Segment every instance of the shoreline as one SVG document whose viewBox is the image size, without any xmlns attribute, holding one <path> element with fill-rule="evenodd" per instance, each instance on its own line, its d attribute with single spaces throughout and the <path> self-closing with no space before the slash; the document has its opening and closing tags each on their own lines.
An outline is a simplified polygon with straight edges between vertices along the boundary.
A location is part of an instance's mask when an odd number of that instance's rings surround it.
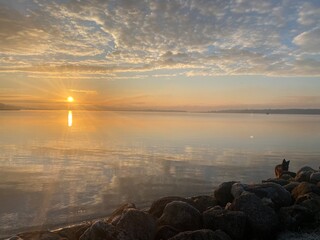
<svg viewBox="0 0 320 240">
<path fill-rule="evenodd" d="M 112 240 L 128 239 L 159 240 L 177 240 L 190 239 L 194 236 L 200 237 L 211 236 L 203 239 L 215 239 L 214 236 L 227 240 L 258 239 L 290 239 L 282 236 L 296 236 L 301 235 L 301 239 L 305 239 L 306 235 L 320 236 L 320 170 L 316 170 L 309 167 L 303 167 L 297 173 L 289 172 L 284 172 L 280 178 L 271 178 L 255 184 L 243 184 L 235 181 L 221 183 L 211 194 L 191 197 L 167 196 L 153 201 L 151 205 L 144 207 L 129 203 L 122 205 L 111 214 L 92 218 L 88 217 L 80 222 L 66 225 L 60 224 L 49 227 L 53 230 L 45 230 L 47 226 L 36 227 L 30 231 L 17 234 L 11 237 L 1 237 L 0 239 L 20 240 L 39 239 L 92 240 L 99 239 L 98 235 L 102 232 Z"/>
</svg>

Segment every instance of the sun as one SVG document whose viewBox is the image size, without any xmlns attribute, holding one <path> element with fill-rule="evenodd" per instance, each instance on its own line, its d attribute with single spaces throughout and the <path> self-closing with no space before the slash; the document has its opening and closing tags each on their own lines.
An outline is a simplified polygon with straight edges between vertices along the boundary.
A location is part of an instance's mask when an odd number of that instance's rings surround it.
<svg viewBox="0 0 320 240">
<path fill-rule="evenodd" d="M 71 96 L 68 96 L 67 100 L 70 104 L 71 103 L 74 101 L 74 98 Z"/>
</svg>

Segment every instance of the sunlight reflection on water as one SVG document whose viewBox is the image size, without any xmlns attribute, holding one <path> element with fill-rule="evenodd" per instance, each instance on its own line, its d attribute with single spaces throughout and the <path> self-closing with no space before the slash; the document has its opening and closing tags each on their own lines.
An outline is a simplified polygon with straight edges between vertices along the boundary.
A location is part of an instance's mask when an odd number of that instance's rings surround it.
<svg viewBox="0 0 320 240">
<path fill-rule="evenodd" d="M 238 180 L 245 182 L 259 181 L 272 176 L 274 167 L 285 157 L 291 160 L 290 167 L 293 171 L 306 164 L 318 169 L 320 142 L 320 116 L 256 115 L 167 113 L 119 112 L 54 111 L 20 111 L 8 112 L 2 111 L 0 117 L 0 231 L 4 235 L 22 227 L 49 224 L 70 223 L 102 214 L 107 214 L 122 203 L 131 201 L 143 206 L 160 196 L 173 195 L 189 196 L 212 192 L 212 188 L 223 181 Z"/>
</svg>

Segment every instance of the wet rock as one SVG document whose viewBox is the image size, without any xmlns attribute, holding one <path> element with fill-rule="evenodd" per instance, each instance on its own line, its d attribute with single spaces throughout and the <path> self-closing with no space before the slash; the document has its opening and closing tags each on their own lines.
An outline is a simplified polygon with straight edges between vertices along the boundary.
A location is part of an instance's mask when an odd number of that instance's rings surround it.
<svg viewBox="0 0 320 240">
<path fill-rule="evenodd" d="M 193 201 L 192 200 L 181 197 L 174 196 L 170 196 L 168 197 L 164 197 L 157 200 L 153 202 L 149 210 L 149 213 L 155 217 L 158 218 L 163 214 L 163 211 L 167 204 L 172 202 L 175 201 L 180 201 L 188 203 L 192 205 L 193 203 Z"/>
<path fill-rule="evenodd" d="M 289 206 L 291 203 L 291 197 L 290 192 L 289 192 L 283 187 L 278 184 L 271 182 L 264 182 L 266 183 L 258 184 L 254 184 L 248 185 L 242 184 L 242 190 L 245 191 L 253 193 L 257 196 L 262 199 L 266 198 L 267 199 L 271 199 L 276 209 L 285 206 Z M 241 188 L 239 187 L 236 191 L 238 192 L 234 195 L 239 195 L 240 192 L 241 194 Z M 237 185 L 233 186 L 237 188 Z"/>
<path fill-rule="evenodd" d="M 167 240 L 172 237 L 178 234 L 179 232 L 178 230 L 168 225 L 164 225 L 166 226 L 161 226 L 157 231 L 156 233 L 155 240 Z"/>
<path fill-rule="evenodd" d="M 203 196 L 197 196 L 189 198 L 193 201 L 193 203 L 192 205 L 202 213 L 203 212 L 210 208 L 214 207 L 214 206 L 218 205 L 218 201 L 214 198 L 216 197 L 205 195 L 201 195 Z"/>
<path fill-rule="evenodd" d="M 81 236 L 79 239 L 80 240 L 106 240 L 104 239 L 113 240 L 117 240 L 117 235 L 118 235 L 117 231 L 115 227 L 109 223 L 104 222 L 106 221 L 99 220 L 101 221 L 97 221 L 90 226 Z M 127 238 L 128 240 L 130 239 L 128 238 Z"/>
<path fill-rule="evenodd" d="M 62 237 L 66 238 L 69 240 L 78 240 L 83 233 L 90 227 L 91 223 L 89 222 L 85 222 L 83 223 L 74 225 L 66 227 L 65 228 L 59 229 L 55 231 L 54 232 L 58 234 Z"/>
<path fill-rule="evenodd" d="M 301 168 L 297 171 L 297 175 L 301 173 L 302 172 L 307 172 L 308 171 L 315 172 L 316 170 L 308 166 L 305 166 Z"/>
<path fill-rule="evenodd" d="M 234 181 L 229 181 L 231 182 L 225 182 L 219 185 L 217 189 L 214 191 L 214 195 L 218 202 L 221 206 L 225 206 L 228 202 L 232 202 L 234 198 L 232 194 L 231 193 L 231 189 L 233 184 L 238 183 Z"/>
<path fill-rule="evenodd" d="M 309 224 L 313 221 L 313 215 L 311 211 L 307 208 L 299 205 L 293 205 L 288 207 L 284 207 L 279 210 L 279 216 L 281 224 L 287 229 L 292 230 L 297 230 Z"/>
<path fill-rule="evenodd" d="M 292 196 L 295 200 L 301 195 L 308 194 L 306 193 L 312 192 L 312 188 L 310 183 L 306 182 L 303 182 L 301 183 L 292 190 L 291 194 Z"/>
<path fill-rule="evenodd" d="M 225 233 L 221 231 L 214 231 L 207 229 L 203 229 L 199 230 L 193 231 L 188 231 L 182 232 L 171 238 L 168 240 L 231 240 L 231 238 Z"/>
<path fill-rule="evenodd" d="M 320 196 L 318 196 L 318 195 L 312 192 L 310 192 L 308 193 L 303 195 L 299 195 L 296 200 L 295 203 L 296 204 L 298 204 L 310 199 L 312 199 Z"/>
<path fill-rule="evenodd" d="M 275 183 L 280 185 L 283 186 L 289 183 L 289 181 L 285 179 L 279 178 L 269 178 L 271 179 L 263 180 L 262 183 Z"/>
<path fill-rule="evenodd" d="M 295 178 L 296 177 L 296 173 L 295 172 L 287 171 L 283 171 L 281 175 L 282 178 L 283 175 L 287 175 L 291 177 L 291 178 Z"/>
<path fill-rule="evenodd" d="M 232 185 L 231 189 L 231 193 L 234 199 L 235 198 L 236 198 L 240 196 L 245 190 L 246 184 L 238 183 L 236 183 Z"/>
<path fill-rule="evenodd" d="M 63 237 L 62 237 L 58 234 L 53 232 L 47 231 L 34 231 L 36 232 L 31 232 L 19 234 L 18 233 L 17 237 L 21 238 L 24 240 L 68 240 L 67 238 Z"/>
<path fill-rule="evenodd" d="M 159 226 L 168 225 L 169 225 L 182 231 L 195 230 L 197 230 L 201 228 L 202 224 L 202 217 L 200 212 L 195 208 L 189 204 L 181 201 L 174 201 L 168 204 L 167 204 L 164 210 L 162 215 L 159 219 L 158 222 Z"/>
<path fill-rule="evenodd" d="M 7 239 L 8 240 L 24 240 L 18 236 L 13 236 Z"/>
<path fill-rule="evenodd" d="M 284 186 L 283 187 L 288 191 L 291 193 L 293 189 L 299 185 L 301 183 L 299 182 L 290 182 L 290 183 Z"/>
<path fill-rule="evenodd" d="M 125 231 L 131 239 L 144 240 L 154 239 L 155 234 L 156 230 L 156 222 L 154 218 L 154 217 L 147 213 L 143 212 L 139 210 L 130 208 L 130 209 L 125 210 L 122 214 L 116 226 L 118 228 L 116 229 L 121 229 Z"/>
<path fill-rule="evenodd" d="M 136 209 L 136 208 L 135 204 L 131 203 L 127 203 L 125 204 L 124 204 L 119 207 L 114 211 L 113 212 L 110 216 L 107 221 L 109 223 L 113 223 L 111 224 L 116 225 L 120 218 L 122 214 L 125 210 L 132 209 Z"/>
<path fill-rule="evenodd" d="M 295 181 L 302 182 L 309 182 L 310 180 L 310 176 L 315 172 L 313 171 L 302 171 L 298 173 L 297 174 L 295 178 Z"/>
<path fill-rule="evenodd" d="M 217 210 L 208 210 L 203 213 L 203 222 L 204 228 L 213 230 L 217 230 L 220 229 L 229 235 L 232 239 L 239 240 L 243 239 L 244 233 L 245 233 L 246 221 L 246 216 L 243 212 L 239 211 Z"/>
<path fill-rule="evenodd" d="M 250 230 L 250 234 L 258 238 L 263 239 L 273 239 L 278 230 L 278 225 L 279 221 L 278 217 L 273 209 L 263 204 L 261 199 L 252 193 L 245 192 L 234 200 L 232 204 L 231 209 L 235 211 L 240 211 L 244 212 L 247 217 L 247 223 Z"/>
<path fill-rule="evenodd" d="M 307 208 L 308 209 L 313 213 L 316 214 L 316 213 L 320 213 L 320 197 L 315 197 L 304 201 L 299 204 L 300 205 Z"/>
<path fill-rule="evenodd" d="M 316 183 L 320 182 L 320 172 L 315 172 L 311 174 L 310 177 L 310 182 L 312 183 Z"/>
</svg>

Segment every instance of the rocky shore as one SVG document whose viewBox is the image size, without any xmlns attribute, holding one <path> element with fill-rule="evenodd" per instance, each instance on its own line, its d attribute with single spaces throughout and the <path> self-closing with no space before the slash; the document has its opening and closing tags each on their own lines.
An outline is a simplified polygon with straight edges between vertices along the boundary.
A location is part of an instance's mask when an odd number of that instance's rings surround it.
<svg viewBox="0 0 320 240">
<path fill-rule="evenodd" d="M 56 230 L 21 233 L 8 239 L 11 240 L 147 240 L 235 240 L 258 239 L 320 239 L 320 171 L 307 167 L 303 167 L 297 173 L 291 172 L 283 172 L 280 178 L 268 179 L 256 184 L 245 184 L 233 181 L 220 184 L 211 195 L 199 196 L 186 198 L 175 196 L 163 197 L 153 202 L 149 209 L 137 209 L 133 203 L 125 204 L 114 211 L 109 217 L 91 222 L 86 222 Z"/>
</svg>

